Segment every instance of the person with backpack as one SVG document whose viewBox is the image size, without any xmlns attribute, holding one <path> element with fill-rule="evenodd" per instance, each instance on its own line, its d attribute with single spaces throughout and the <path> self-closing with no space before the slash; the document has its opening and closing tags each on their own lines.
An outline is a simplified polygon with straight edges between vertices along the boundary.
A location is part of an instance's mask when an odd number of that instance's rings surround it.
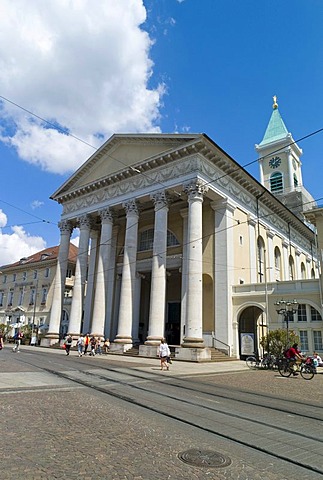
<svg viewBox="0 0 323 480">
<path fill-rule="evenodd" d="M 293 376 L 298 375 L 297 371 L 296 373 L 297 368 L 296 364 L 301 362 L 304 358 L 301 352 L 298 348 L 298 344 L 294 343 L 293 345 L 284 352 L 285 356 L 289 361 L 293 369 Z"/>
<path fill-rule="evenodd" d="M 73 342 L 72 336 L 69 334 L 66 339 L 64 343 L 65 345 L 65 349 L 67 357 L 68 356 L 70 352 L 71 347 Z"/>
</svg>

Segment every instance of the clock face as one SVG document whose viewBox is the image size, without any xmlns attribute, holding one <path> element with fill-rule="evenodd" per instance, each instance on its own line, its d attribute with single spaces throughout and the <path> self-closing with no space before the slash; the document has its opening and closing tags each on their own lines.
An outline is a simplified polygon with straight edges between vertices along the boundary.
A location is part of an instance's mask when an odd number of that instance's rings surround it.
<svg viewBox="0 0 323 480">
<path fill-rule="evenodd" d="M 278 168 L 280 166 L 281 162 L 281 161 L 280 157 L 277 156 L 273 157 L 273 158 L 269 160 L 269 166 L 272 168 Z"/>
</svg>

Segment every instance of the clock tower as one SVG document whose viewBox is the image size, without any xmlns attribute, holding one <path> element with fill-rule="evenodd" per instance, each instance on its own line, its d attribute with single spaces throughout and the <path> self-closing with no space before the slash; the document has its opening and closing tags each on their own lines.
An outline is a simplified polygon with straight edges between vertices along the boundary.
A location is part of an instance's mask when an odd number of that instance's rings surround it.
<svg viewBox="0 0 323 480">
<path fill-rule="evenodd" d="M 312 208 L 314 200 L 312 196 L 303 188 L 301 165 L 300 157 L 303 153 L 294 140 L 291 133 L 289 133 L 279 112 L 278 108 L 277 97 L 274 95 L 273 111 L 263 138 L 259 145 L 254 146 L 259 156 L 260 176 L 260 182 L 291 210 L 296 214 L 302 217 L 302 211 Z"/>
</svg>

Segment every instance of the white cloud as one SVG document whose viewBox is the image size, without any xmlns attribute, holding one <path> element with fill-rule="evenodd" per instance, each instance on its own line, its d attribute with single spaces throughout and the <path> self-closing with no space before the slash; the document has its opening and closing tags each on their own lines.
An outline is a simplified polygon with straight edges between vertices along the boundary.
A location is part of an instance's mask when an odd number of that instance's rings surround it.
<svg viewBox="0 0 323 480">
<path fill-rule="evenodd" d="M 41 236 L 32 236 L 25 232 L 22 226 L 13 226 L 11 229 L 12 233 L 8 234 L 0 232 L 0 265 L 4 265 L 16 262 L 21 258 L 30 256 L 30 255 L 46 248 L 46 242 Z M 4 214 L 1 210 L 0 217 L 1 226 L 3 227 L 2 220 Z"/>
<path fill-rule="evenodd" d="M 43 204 L 44 206 L 44 202 L 38 200 L 34 200 L 31 204 L 31 208 L 34 210 L 41 207 Z"/>
<path fill-rule="evenodd" d="M 141 0 L 45 0 L 14 0 L 0 0 L 0 94 L 54 124 L 59 125 L 90 144 L 97 147 L 112 134 L 118 132 L 136 132 L 159 131 L 158 122 L 164 89 L 163 84 L 153 88 L 149 86 L 153 65 L 149 55 L 152 40 L 141 27 L 146 18 L 146 11 Z M 73 171 L 93 153 L 93 149 L 70 136 L 63 134 L 26 112 L 3 100 L 1 109 L 2 125 L 0 140 L 15 148 L 22 159 L 47 171 L 57 173 L 65 173 Z"/>
</svg>

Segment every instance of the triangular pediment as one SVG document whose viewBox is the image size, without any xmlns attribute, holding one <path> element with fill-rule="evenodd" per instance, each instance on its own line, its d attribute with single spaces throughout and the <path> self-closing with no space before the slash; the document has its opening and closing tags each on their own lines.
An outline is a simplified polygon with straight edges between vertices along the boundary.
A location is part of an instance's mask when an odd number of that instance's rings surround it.
<svg viewBox="0 0 323 480">
<path fill-rule="evenodd" d="M 163 134 L 141 134 L 129 135 L 122 134 L 113 136 L 86 161 L 50 198 L 56 199 L 69 192 L 76 190 L 104 179 L 128 170 L 148 161 L 153 158 L 165 155 L 194 141 L 199 138 L 199 134 L 184 135 L 174 134 L 165 135 Z"/>
</svg>

